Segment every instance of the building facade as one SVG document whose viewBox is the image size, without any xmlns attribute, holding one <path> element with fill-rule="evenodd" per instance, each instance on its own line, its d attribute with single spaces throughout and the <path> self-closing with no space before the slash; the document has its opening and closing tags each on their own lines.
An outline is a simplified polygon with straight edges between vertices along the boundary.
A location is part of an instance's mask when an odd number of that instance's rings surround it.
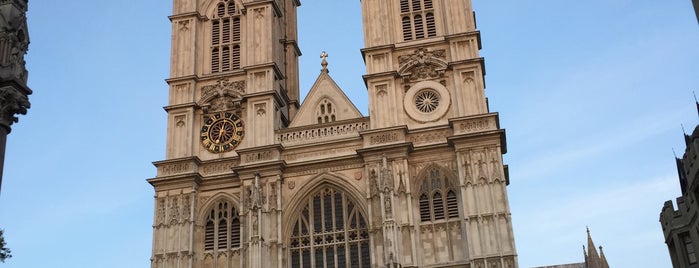
<svg viewBox="0 0 699 268">
<path fill-rule="evenodd" d="M 685 140 L 686 148 L 682 158 L 676 158 L 679 182 L 682 195 L 676 199 L 677 207 L 676 211 L 671 200 L 665 202 L 660 215 L 660 221 L 665 239 L 669 252 L 673 267 L 678 268 L 699 267 L 697 260 L 696 247 L 699 241 L 699 222 L 697 219 L 699 208 L 699 166 L 696 157 L 699 152 L 699 124 L 690 136 L 685 134 Z M 699 103 L 696 104 L 699 112 Z"/>
<path fill-rule="evenodd" d="M 366 64 L 366 82 L 369 104 L 369 117 L 363 116 L 329 75 L 326 53 L 322 53 L 322 70 L 304 101 L 300 104 L 296 18 L 297 0 L 174 0 L 172 20 L 172 50 L 169 92 L 166 160 L 155 162 L 157 177 L 147 180 L 155 189 L 152 267 L 165 268 L 280 267 L 444 267 L 509 268 L 518 267 L 507 191 L 508 173 L 501 156 L 506 153 L 505 132 L 499 125 L 498 114 L 489 111 L 485 95 L 483 58 L 479 57 L 480 41 L 470 0 L 361 0 L 365 46 L 362 51 Z"/>
</svg>

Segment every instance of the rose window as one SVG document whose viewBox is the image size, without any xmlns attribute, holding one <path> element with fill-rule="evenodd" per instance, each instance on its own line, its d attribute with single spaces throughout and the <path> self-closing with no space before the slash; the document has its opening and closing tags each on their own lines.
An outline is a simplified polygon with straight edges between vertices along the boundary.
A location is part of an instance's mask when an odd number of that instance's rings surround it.
<svg viewBox="0 0 699 268">
<path fill-rule="evenodd" d="M 424 90 L 416 94 L 415 101 L 415 105 L 417 109 L 421 112 L 425 113 L 429 113 L 435 111 L 439 105 L 440 98 L 439 94 L 435 91 L 431 90 Z"/>
</svg>

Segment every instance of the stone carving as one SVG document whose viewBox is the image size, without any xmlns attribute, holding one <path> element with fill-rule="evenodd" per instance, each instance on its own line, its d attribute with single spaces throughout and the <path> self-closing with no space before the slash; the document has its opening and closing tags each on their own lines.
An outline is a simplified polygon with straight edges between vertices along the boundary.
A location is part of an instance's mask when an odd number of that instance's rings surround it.
<svg viewBox="0 0 699 268">
<path fill-rule="evenodd" d="M 182 220 L 186 220 L 185 221 L 190 219 L 191 209 L 191 200 L 189 196 L 184 196 L 183 200 L 182 203 L 183 201 L 182 207 L 183 205 L 182 212 Z"/>
<path fill-rule="evenodd" d="M 358 137 L 360 131 L 369 130 L 369 125 L 368 121 L 363 121 L 361 122 L 356 122 L 350 123 L 319 127 L 311 129 L 306 129 L 289 132 L 283 132 L 277 135 L 277 140 L 285 146 L 320 142 L 320 141 L 340 139 L 351 137 Z"/>
<path fill-rule="evenodd" d="M 409 139 L 414 145 L 423 145 L 435 143 L 440 142 L 445 142 L 450 134 L 450 130 L 441 130 L 439 131 L 433 131 L 411 135 Z"/>
<path fill-rule="evenodd" d="M 185 126 L 186 124 L 185 122 L 186 116 L 182 115 L 175 117 L 176 125 L 179 128 L 181 128 Z"/>
<path fill-rule="evenodd" d="M 30 106 L 27 95 L 31 94 L 31 90 L 29 93 L 23 93 L 19 90 L 9 86 L 0 88 L 0 124 L 7 128 L 9 133 L 9 127 L 14 123 L 18 122 L 18 118 L 14 114 L 21 114 L 23 115 L 27 113 L 27 109 L 31 107 Z"/>
<path fill-rule="evenodd" d="M 265 161 L 272 160 L 274 155 L 274 151 L 268 150 L 270 151 L 266 151 L 255 153 L 245 154 L 245 162 L 247 163 L 251 163 Z"/>
<path fill-rule="evenodd" d="M 386 218 L 392 218 L 392 206 L 391 199 L 390 195 L 386 195 L 384 198 L 384 205 Z"/>
<path fill-rule="evenodd" d="M 277 187 L 275 182 L 271 182 L 270 185 L 269 202 L 268 200 L 269 207 L 270 209 L 275 208 L 276 208 L 277 202 L 277 193 L 276 191 Z"/>
<path fill-rule="evenodd" d="M 27 78 L 27 71 L 25 67 L 25 62 L 24 57 L 28 50 L 29 42 L 26 19 L 26 13 L 27 5 L 26 1 L 13 1 L 15 5 L 7 5 L 4 3 L 10 1 L 2 1 L 2 5 L 3 16 L 0 16 L 0 79 L 7 81 L 20 81 L 22 86 L 26 86 Z"/>
<path fill-rule="evenodd" d="M 163 224 L 165 221 L 166 212 L 165 205 L 165 200 L 164 198 L 160 198 L 159 200 L 158 198 L 156 225 L 159 224 Z"/>
<path fill-rule="evenodd" d="M 260 181 L 260 175 L 256 173 L 254 183 L 252 187 L 248 187 L 248 205 L 250 210 L 255 211 L 261 208 L 263 203 L 262 188 L 261 190 Z"/>
<path fill-rule="evenodd" d="M 492 158 L 490 162 L 492 167 L 491 176 L 492 179 L 499 179 L 501 178 L 499 170 L 499 162 L 497 159 L 493 158 Z"/>
<path fill-rule="evenodd" d="M 237 81 L 231 82 L 227 79 L 219 79 L 216 84 L 202 87 L 201 91 L 202 93 L 202 97 L 198 103 L 204 111 L 204 113 L 208 113 L 220 111 L 233 110 L 239 111 L 241 108 L 241 103 L 242 96 L 245 92 L 245 81 Z"/>
<path fill-rule="evenodd" d="M 471 174 L 471 163 L 467 160 L 466 160 L 463 165 L 464 169 L 464 178 L 465 182 L 472 182 L 473 180 Z"/>
<path fill-rule="evenodd" d="M 460 127 L 462 132 L 467 133 L 476 132 L 489 129 L 490 127 L 490 121 L 489 117 L 484 119 L 477 120 L 473 120 L 461 123 Z"/>
<path fill-rule="evenodd" d="M 230 172 L 232 168 L 238 165 L 237 163 L 230 161 L 225 161 L 227 162 L 217 163 L 213 163 L 204 165 L 204 167 L 199 169 L 202 170 L 202 175 L 207 175 L 222 174 Z"/>
<path fill-rule="evenodd" d="M 378 177 L 375 169 L 372 169 L 370 172 L 369 181 L 370 185 L 369 189 L 370 193 L 370 196 L 373 197 L 377 196 L 380 191 L 379 186 L 377 181 Z"/>
<path fill-rule="evenodd" d="M 399 174 L 399 184 L 398 191 L 396 192 L 404 194 L 407 192 L 405 184 L 403 177 L 403 173 L 402 170 Z"/>
<path fill-rule="evenodd" d="M 177 163 L 173 164 L 170 164 L 158 167 L 162 176 L 180 174 L 192 171 L 193 167 L 190 163 Z"/>
<path fill-rule="evenodd" d="M 393 174 L 391 169 L 389 165 L 388 166 L 387 158 L 384 156 L 382 160 L 383 161 L 382 165 L 381 174 L 382 189 L 383 193 L 388 195 L 389 194 L 394 191 L 394 183 Z"/>
<path fill-rule="evenodd" d="M 0 2 L 0 40 L 0 81 L 4 85 L 0 90 L 0 125 L 4 127 L 8 133 L 12 124 L 18 122 L 18 118 L 14 116 L 20 114 L 24 115 L 30 107 L 28 97 L 32 92 L 27 86 L 27 73 L 24 57 L 28 51 L 29 41 L 26 19 L 27 1 L 13 1 L 5 0 Z"/>
<path fill-rule="evenodd" d="M 169 200 L 169 218 L 171 222 L 175 222 L 179 220 L 180 216 L 179 211 L 178 200 L 177 196 L 173 197 Z"/>
<path fill-rule="evenodd" d="M 398 72 L 403 78 L 404 86 L 406 90 L 410 88 L 409 82 L 432 79 L 440 79 L 444 78 L 445 71 L 448 65 L 446 61 L 445 50 L 441 49 L 439 50 L 429 51 L 425 48 L 421 48 L 416 50 L 413 54 L 399 56 L 398 60 L 400 65 Z M 445 83 L 445 81 L 441 81 L 440 82 Z"/>
<path fill-rule="evenodd" d="M 183 20 L 178 22 L 180 32 L 181 31 L 188 31 L 189 29 L 189 20 Z"/>
<path fill-rule="evenodd" d="M 375 135 L 370 136 L 370 144 L 373 145 L 386 143 L 397 142 L 399 138 L 398 133 L 394 132 L 390 132 L 392 133 L 383 133 Z"/>
</svg>

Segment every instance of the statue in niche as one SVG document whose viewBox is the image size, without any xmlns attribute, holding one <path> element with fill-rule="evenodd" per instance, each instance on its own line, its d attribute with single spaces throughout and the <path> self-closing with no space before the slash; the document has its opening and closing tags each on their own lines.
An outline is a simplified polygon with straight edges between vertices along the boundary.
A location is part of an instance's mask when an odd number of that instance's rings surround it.
<svg viewBox="0 0 699 268">
<path fill-rule="evenodd" d="M 371 198 L 377 196 L 380 191 L 380 189 L 378 183 L 378 177 L 375 169 L 372 169 L 370 172 L 369 180 L 370 184 L 369 189 Z"/>
</svg>

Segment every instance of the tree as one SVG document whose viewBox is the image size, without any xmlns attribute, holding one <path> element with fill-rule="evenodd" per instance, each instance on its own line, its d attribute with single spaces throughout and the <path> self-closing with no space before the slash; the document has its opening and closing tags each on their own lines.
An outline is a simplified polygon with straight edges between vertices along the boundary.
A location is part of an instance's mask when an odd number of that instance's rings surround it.
<svg viewBox="0 0 699 268">
<path fill-rule="evenodd" d="M 4 263 L 6 259 L 12 258 L 11 251 L 9 248 L 6 248 L 6 241 L 5 243 L 3 232 L 4 234 L 4 230 L 0 229 L 0 262 L 2 262 Z"/>
</svg>

